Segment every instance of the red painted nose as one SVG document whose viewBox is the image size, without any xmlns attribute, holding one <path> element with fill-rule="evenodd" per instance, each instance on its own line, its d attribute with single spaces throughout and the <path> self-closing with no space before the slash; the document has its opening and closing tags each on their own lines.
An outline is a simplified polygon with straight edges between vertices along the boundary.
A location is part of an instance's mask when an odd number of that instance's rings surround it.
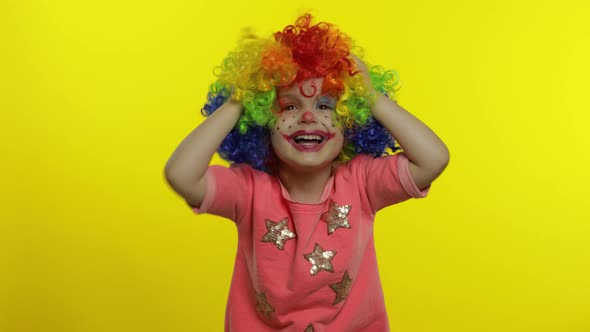
<svg viewBox="0 0 590 332">
<path fill-rule="evenodd" d="M 316 121 L 315 120 L 315 117 L 313 113 L 309 111 L 307 111 L 303 113 L 301 118 L 303 122 L 307 123 Z"/>
</svg>

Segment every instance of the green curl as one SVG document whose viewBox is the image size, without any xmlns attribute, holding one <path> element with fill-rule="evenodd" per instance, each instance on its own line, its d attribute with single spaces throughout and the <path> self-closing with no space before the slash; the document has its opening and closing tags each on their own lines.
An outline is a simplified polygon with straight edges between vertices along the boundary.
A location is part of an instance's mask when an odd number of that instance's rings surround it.
<svg viewBox="0 0 590 332">
<path fill-rule="evenodd" d="M 362 96 L 354 95 L 349 98 L 349 99 L 345 101 L 346 106 L 351 110 L 351 114 L 353 119 L 356 124 L 361 125 L 365 124 L 371 115 L 368 99 Z"/>
<path fill-rule="evenodd" d="M 244 112 L 238 122 L 239 131 L 242 135 L 247 132 L 249 127 L 254 125 L 265 126 L 270 126 L 274 124 L 276 120 L 274 115 L 272 109 L 276 95 L 276 91 L 274 88 L 265 92 L 259 92 L 255 93 L 251 91 L 246 91 L 242 101 L 244 108 Z"/>
<path fill-rule="evenodd" d="M 398 72 L 394 70 L 386 70 L 380 66 L 373 66 L 369 71 L 369 75 L 374 88 L 380 92 L 388 95 L 390 99 L 395 100 L 395 95 L 398 90 L 402 87 L 396 88 L 400 80 Z"/>
</svg>

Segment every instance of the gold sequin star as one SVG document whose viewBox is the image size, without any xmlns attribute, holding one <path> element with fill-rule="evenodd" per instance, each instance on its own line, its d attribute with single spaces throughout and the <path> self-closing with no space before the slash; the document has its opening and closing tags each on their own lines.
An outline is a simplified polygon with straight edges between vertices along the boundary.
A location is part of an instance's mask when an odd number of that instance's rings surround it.
<svg viewBox="0 0 590 332">
<path fill-rule="evenodd" d="M 352 280 L 349 276 L 347 271 L 346 270 L 340 282 L 334 283 L 329 285 L 330 288 L 335 292 L 336 296 L 333 305 L 337 304 L 343 301 L 347 298 L 352 282 Z"/>
<path fill-rule="evenodd" d="M 262 293 L 256 293 L 256 311 L 260 312 L 268 319 L 270 319 L 270 314 L 276 310 L 268 303 L 268 302 L 264 293 L 265 292 L 260 292 Z"/>
<path fill-rule="evenodd" d="M 331 259 L 336 255 L 336 251 L 332 250 L 328 251 L 324 251 L 317 242 L 315 245 L 314 251 L 308 254 L 304 254 L 304 256 L 312 265 L 310 271 L 311 275 L 315 275 L 322 270 L 330 272 L 333 272 L 333 268 L 331 263 Z"/>
<path fill-rule="evenodd" d="M 288 218 L 284 218 L 284 219 L 278 222 L 274 222 L 266 218 L 266 224 L 267 232 L 260 241 L 264 242 L 272 242 L 278 249 L 283 250 L 285 241 L 295 238 L 297 236 L 292 231 L 287 228 Z"/>
<path fill-rule="evenodd" d="M 304 332 L 314 332 L 314 329 L 311 323 L 306 327 L 306 328 Z"/>
<path fill-rule="evenodd" d="M 322 220 L 327 223 L 328 229 L 328 235 L 332 234 L 336 229 L 341 228 L 351 228 L 351 227 L 348 221 L 348 216 L 352 208 L 352 205 L 339 205 L 335 202 L 332 199 L 329 204 L 329 207 L 328 211 L 322 214 L 321 217 Z"/>
</svg>

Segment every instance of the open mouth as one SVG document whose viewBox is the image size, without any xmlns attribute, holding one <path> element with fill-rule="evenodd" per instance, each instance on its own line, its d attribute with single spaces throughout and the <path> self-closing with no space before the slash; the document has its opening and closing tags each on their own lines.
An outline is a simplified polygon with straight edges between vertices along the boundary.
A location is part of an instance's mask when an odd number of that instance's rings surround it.
<svg viewBox="0 0 590 332">
<path fill-rule="evenodd" d="M 312 146 L 321 144 L 324 140 L 324 137 L 320 135 L 297 135 L 292 138 L 295 143 L 301 145 L 308 146 Z"/>
<path fill-rule="evenodd" d="M 333 134 L 319 130 L 307 131 L 309 130 L 300 130 L 295 132 L 290 135 L 283 134 L 283 137 L 296 149 L 300 151 L 307 152 L 313 152 L 320 151 L 327 141 L 328 141 L 335 136 Z"/>
</svg>

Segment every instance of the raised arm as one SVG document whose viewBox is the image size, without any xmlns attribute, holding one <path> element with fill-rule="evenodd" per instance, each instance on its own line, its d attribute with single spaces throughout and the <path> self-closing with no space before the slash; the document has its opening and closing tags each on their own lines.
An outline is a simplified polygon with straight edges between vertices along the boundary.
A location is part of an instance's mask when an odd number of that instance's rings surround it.
<svg viewBox="0 0 590 332">
<path fill-rule="evenodd" d="M 179 145 L 169 159 L 165 167 L 165 176 L 170 186 L 192 206 L 199 207 L 205 195 L 207 186 L 204 175 L 211 159 L 223 140 L 235 125 L 239 118 L 242 112 L 242 104 L 237 102 L 229 101 L 221 106 L 187 136 Z"/>
<path fill-rule="evenodd" d="M 371 109 L 373 115 L 389 132 L 399 144 L 409 159 L 409 170 L 412 177 L 418 188 L 423 189 L 427 186 L 440 175 L 447 165 L 450 157 L 448 149 L 439 137 L 428 127 L 422 122 L 404 109 L 395 102 L 379 92 L 375 92 L 377 96 L 375 103 Z M 365 81 L 372 90 L 372 86 L 368 78 L 368 73 L 366 65 L 359 59 L 353 56 L 357 63 L 357 67 L 365 77 Z"/>
</svg>

